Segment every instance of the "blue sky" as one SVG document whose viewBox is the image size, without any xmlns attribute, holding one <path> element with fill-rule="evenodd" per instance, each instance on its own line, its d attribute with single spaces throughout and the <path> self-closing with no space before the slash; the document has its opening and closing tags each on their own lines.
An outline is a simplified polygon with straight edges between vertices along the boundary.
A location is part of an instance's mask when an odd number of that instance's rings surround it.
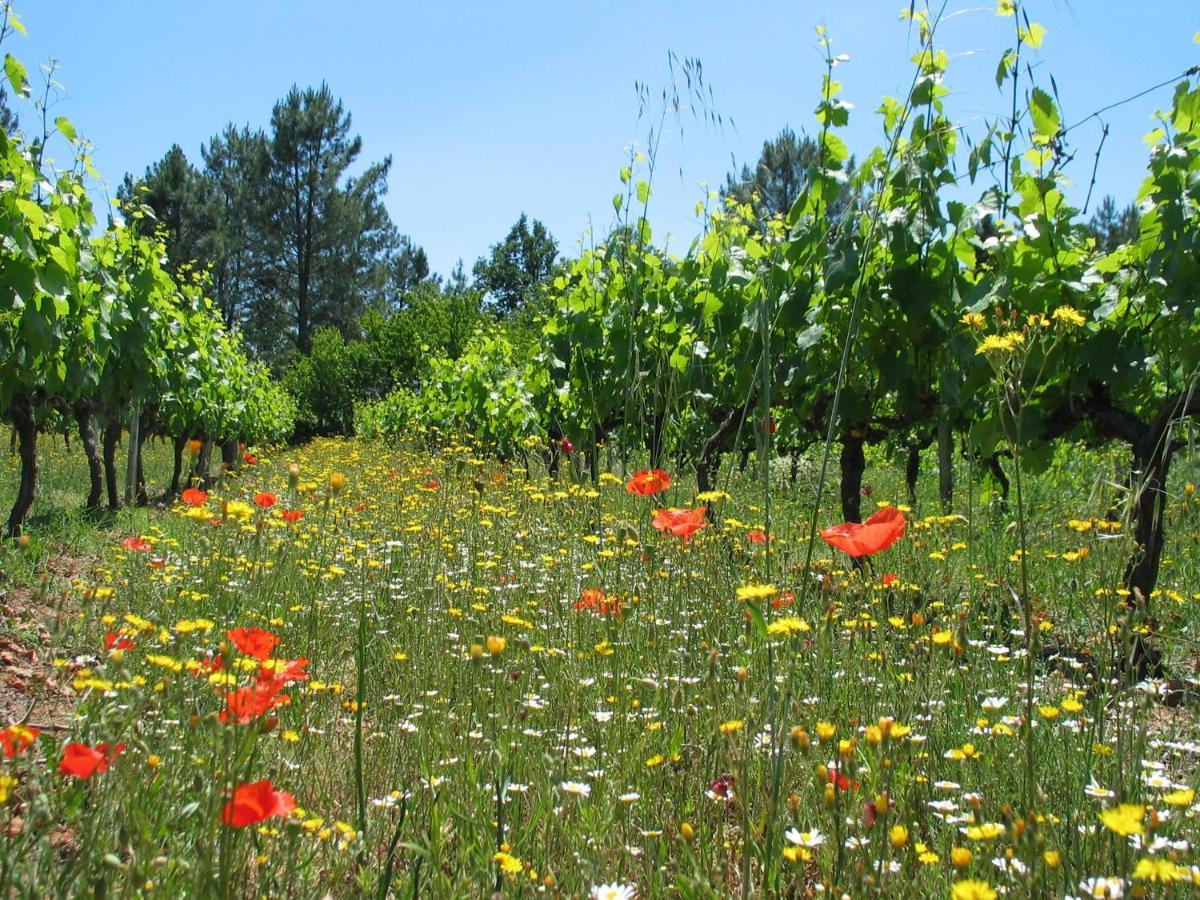
<svg viewBox="0 0 1200 900">
<path fill-rule="evenodd" d="M 94 161 L 113 191 L 126 170 L 139 174 L 174 142 L 198 163 L 200 145 L 229 122 L 266 126 L 273 103 L 292 86 L 326 82 L 351 112 L 368 161 L 392 155 L 388 208 L 398 227 L 427 249 L 435 271 L 447 272 L 461 256 L 469 265 L 505 233 L 522 211 L 545 222 L 568 255 L 592 222 L 602 231 L 612 220 L 611 201 L 630 141 L 645 146 L 648 121 L 639 121 L 635 81 L 649 86 L 656 119 L 658 96 L 669 83 L 667 52 L 700 59 L 723 128 L 685 117 L 665 135 L 650 209 L 656 237 L 681 252 L 697 230 L 692 206 L 737 163 L 756 161 L 761 144 L 785 125 L 810 130 L 823 67 L 813 28 L 824 23 L 837 51 L 852 58 L 836 72 L 854 109 L 845 139 L 859 156 L 879 141 L 878 101 L 907 88 L 915 37 L 898 17 L 902 0 L 853 0 L 742 4 L 697 2 L 431 2 L 276 0 L 16 0 L 30 34 L 5 46 L 31 68 L 55 56 L 66 92 L 53 114 L 66 114 L 95 146 Z M 1045 45 L 1034 61 L 1036 75 L 1045 85 L 1054 74 L 1068 123 L 1200 63 L 1200 5 L 1193 0 L 1027 0 L 1028 15 L 1048 28 Z M 992 80 L 1001 53 L 1012 44 L 1013 21 L 993 15 L 994 0 L 950 2 L 939 42 L 951 55 L 952 112 L 976 135 L 1009 105 Z M 1170 103 L 1169 87 L 1103 115 L 1111 130 L 1100 161 L 1097 192 L 1132 200 L 1142 177 L 1152 113 Z M 1101 129 L 1096 121 L 1073 131 L 1075 199 L 1081 205 Z"/>
</svg>

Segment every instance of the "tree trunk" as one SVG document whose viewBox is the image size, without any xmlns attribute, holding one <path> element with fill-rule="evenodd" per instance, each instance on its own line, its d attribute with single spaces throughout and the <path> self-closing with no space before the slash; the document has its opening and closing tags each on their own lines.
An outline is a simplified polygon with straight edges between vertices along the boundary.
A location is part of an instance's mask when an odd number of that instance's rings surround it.
<svg viewBox="0 0 1200 900">
<path fill-rule="evenodd" d="M 752 397 L 745 406 L 732 408 L 721 422 L 716 431 L 710 435 L 703 445 L 696 464 L 696 475 L 698 492 L 703 493 L 712 490 L 711 478 L 715 475 L 719 465 L 721 453 L 725 444 L 740 427 L 753 403 Z"/>
<path fill-rule="evenodd" d="M 1164 516 L 1167 503 L 1166 482 L 1176 445 L 1168 439 L 1165 446 L 1159 447 L 1149 443 L 1149 434 L 1146 440 L 1135 446 L 1132 464 L 1133 482 L 1136 486 L 1133 503 L 1133 521 L 1136 550 L 1126 567 L 1124 582 L 1127 589 L 1141 597 L 1140 602 L 1148 604 L 1151 592 L 1155 589 L 1165 540 Z"/>
<path fill-rule="evenodd" d="M 143 464 L 143 448 L 153 427 L 153 417 L 152 412 L 141 416 L 139 420 L 139 429 L 136 447 L 135 470 L 135 495 L 137 504 L 140 508 L 147 506 L 149 502 L 147 492 Z"/>
<path fill-rule="evenodd" d="M 183 472 L 183 457 L 190 441 L 189 436 L 185 433 L 176 437 L 173 442 L 173 467 L 170 485 L 164 498 L 167 503 L 171 503 L 178 497 L 181 488 L 180 484 Z"/>
<path fill-rule="evenodd" d="M 1009 503 L 1010 482 L 1000 462 L 1000 454 L 994 454 L 987 458 L 985 463 L 990 473 L 1000 486 L 1001 490 L 1001 509 L 1007 511 Z"/>
<path fill-rule="evenodd" d="M 132 403 L 129 424 L 129 439 L 126 456 L 126 471 L 124 487 L 124 501 L 126 505 L 132 505 L 136 499 L 137 463 L 140 447 L 141 419 L 141 412 L 140 403 L 136 400 Z"/>
<path fill-rule="evenodd" d="M 861 522 L 861 493 L 863 476 L 865 469 L 864 432 L 856 428 L 851 430 L 844 436 L 840 458 L 841 480 L 841 503 L 844 522 Z"/>
<path fill-rule="evenodd" d="M 664 450 L 664 437 L 666 422 L 666 412 L 659 411 L 654 414 L 648 442 L 648 448 L 650 459 L 650 468 L 655 469 L 661 467 Z"/>
<path fill-rule="evenodd" d="M 207 490 L 212 486 L 213 480 L 211 476 L 211 463 L 212 441 L 205 439 L 202 443 L 201 448 L 196 465 L 196 470 L 199 476 L 199 482 L 202 490 Z"/>
<path fill-rule="evenodd" d="M 38 466 L 36 449 L 37 435 L 36 415 L 29 397 L 15 397 L 10 406 L 9 415 L 13 422 L 20 462 L 20 477 L 17 495 L 6 526 L 6 535 L 15 536 L 20 532 L 35 497 Z"/>
<path fill-rule="evenodd" d="M 221 448 L 222 463 L 225 471 L 228 472 L 236 471 L 240 462 L 238 453 L 239 443 L 237 439 L 231 439 L 222 443 Z"/>
<path fill-rule="evenodd" d="M 120 496 L 118 475 L 115 457 L 122 430 L 119 422 L 111 422 L 104 427 L 102 436 L 103 450 L 103 463 L 109 509 L 114 511 L 123 508 Z"/>
<path fill-rule="evenodd" d="M 953 449 L 954 443 L 948 420 L 944 416 L 937 424 L 937 436 L 939 467 L 939 494 L 943 515 L 947 515 L 952 511 L 953 501 Z"/>
<path fill-rule="evenodd" d="M 916 492 L 920 471 L 920 449 L 917 445 L 908 446 L 905 477 L 909 505 L 915 507 L 917 500 Z"/>
<path fill-rule="evenodd" d="M 604 431 L 598 426 L 593 428 L 592 437 L 587 453 L 587 459 L 590 470 L 590 475 L 593 485 L 598 485 L 599 479 L 599 444 L 604 438 Z"/>
<path fill-rule="evenodd" d="M 94 418 L 90 405 L 85 402 L 77 403 L 74 410 L 80 438 L 88 464 L 90 489 L 84 508 L 89 511 L 97 510 L 100 506 L 103 492 L 103 477 L 101 460 L 97 444 L 97 432 Z"/>
</svg>

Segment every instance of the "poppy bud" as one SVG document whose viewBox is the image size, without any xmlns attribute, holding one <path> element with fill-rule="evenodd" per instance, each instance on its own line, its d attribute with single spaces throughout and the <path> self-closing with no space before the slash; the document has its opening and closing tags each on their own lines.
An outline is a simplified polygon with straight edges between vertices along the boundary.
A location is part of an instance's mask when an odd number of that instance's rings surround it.
<svg viewBox="0 0 1200 900">
<path fill-rule="evenodd" d="M 336 496 L 342 492 L 346 484 L 346 476 L 341 472 L 334 471 L 330 476 L 329 481 L 329 486 L 332 494 Z"/>
<path fill-rule="evenodd" d="M 27 550 L 30 544 L 30 537 L 26 534 L 21 534 L 17 540 L 17 545 L 20 550 Z"/>
<path fill-rule="evenodd" d="M 296 490 L 298 486 L 300 474 L 300 469 L 298 465 L 293 463 L 288 466 L 287 472 L 288 476 L 289 486 L 292 490 Z"/>
<path fill-rule="evenodd" d="M 573 445 L 569 439 L 564 437 L 560 443 L 561 449 L 564 454 L 571 454 L 574 449 Z"/>
<path fill-rule="evenodd" d="M 794 726 L 791 732 L 791 737 L 793 745 L 800 750 L 806 752 L 811 748 L 811 739 L 806 729 L 802 726 Z"/>
</svg>

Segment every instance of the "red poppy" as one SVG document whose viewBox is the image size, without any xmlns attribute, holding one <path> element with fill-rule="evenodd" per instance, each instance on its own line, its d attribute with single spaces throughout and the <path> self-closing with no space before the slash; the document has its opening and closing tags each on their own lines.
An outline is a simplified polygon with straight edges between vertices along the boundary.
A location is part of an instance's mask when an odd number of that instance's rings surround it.
<svg viewBox="0 0 1200 900">
<path fill-rule="evenodd" d="M 126 549 L 138 552 L 150 552 L 153 548 L 153 544 L 139 537 L 134 536 L 126 538 L 122 542 L 122 546 Z"/>
<path fill-rule="evenodd" d="M 563 453 L 568 455 L 572 453 L 574 449 L 573 445 L 570 440 L 564 437 L 560 443 L 561 448 Z"/>
<path fill-rule="evenodd" d="M 863 822 L 869 828 L 874 826 L 878 818 L 878 808 L 876 803 L 872 801 L 863 805 Z"/>
<path fill-rule="evenodd" d="M 655 512 L 652 522 L 653 527 L 662 532 L 669 532 L 688 541 L 695 532 L 707 525 L 706 514 L 707 508 L 703 506 L 694 509 L 660 508 Z"/>
<path fill-rule="evenodd" d="M 625 486 L 628 493 L 643 496 L 653 496 L 667 489 L 671 483 L 671 477 L 666 471 L 658 469 L 636 471 Z"/>
<path fill-rule="evenodd" d="M 735 775 L 723 775 L 714 780 L 709 782 L 708 788 L 708 792 L 713 798 L 732 799 L 731 792 L 735 783 Z"/>
<path fill-rule="evenodd" d="M 858 787 L 857 782 L 852 782 L 844 775 L 839 772 L 836 766 L 831 766 L 828 770 L 828 780 L 835 788 L 838 792 L 842 792 L 853 789 L 857 791 Z"/>
<path fill-rule="evenodd" d="M 225 661 L 222 654 L 218 653 L 214 656 L 206 656 L 198 660 L 194 672 L 197 676 L 204 677 L 212 673 L 225 670 Z"/>
<path fill-rule="evenodd" d="M 776 597 L 771 599 L 770 603 L 773 608 L 781 608 L 794 605 L 795 600 L 795 596 L 793 592 L 785 592 Z"/>
<path fill-rule="evenodd" d="M 581 592 L 582 599 L 575 603 L 575 609 L 580 610 L 591 610 L 603 617 L 613 616 L 619 620 L 623 620 L 622 611 L 623 600 L 619 597 L 607 595 L 601 588 L 588 588 Z"/>
<path fill-rule="evenodd" d="M 274 649 L 280 642 L 280 638 L 271 632 L 257 628 L 237 628 L 227 632 L 227 638 L 234 643 L 243 654 L 262 660 L 269 658 Z"/>
<path fill-rule="evenodd" d="M 820 535 L 827 544 L 843 551 L 853 557 L 872 555 L 886 549 L 902 537 L 905 531 L 906 521 L 902 512 L 897 507 L 887 507 L 878 511 L 863 523 L 844 523 L 820 531 Z"/>
<path fill-rule="evenodd" d="M 437 491 L 441 486 L 441 482 L 435 478 L 431 478 L 424 482 L 422 486 L 424 490 L 433 491 Z"/>
<path fill-rule="evenodd" d="M 292 682 L 310 680 L 310 675 L 305 671 L 310 661 L 306 658 L 299 658 L 290 660 L 273 660 L 260 664 L 260 681 L 273 680 L 283 684 Z"/>
<path fill-rule="evenodd" d="M 301 520 L 304 515 L 304 511 L 297 509 L 284 509 L 281 514 L 284 521 L 289 524 L 293 524 Z"/>
<path fill-rule="evenodd" d="M 257 782 L 238 786 L 234 789 L 232 797 L 225 805 L 222 812 L 222 820 L 224 824 L 236 828 L 259 823 L 273 817 L 285 817 L 297 806 L 294 797 L 287 792 L 275 790 L 269 778 Z"/>
<path fill-rule="evenodd" d="M 25 751 L 40 734 L 40 730 L 34 727 L 17 724 L 11 724 L 0 730 L 0 746 L 3 746 L 5 758 L 11 758 Z"/>
<path fill-rule="evenodd" d="M 181 499 L 187 505 L 196 507 L 203 506 L 207 501 L 209 496 L 207 492 L 194 488 L 187 488 L 182 492 Z"/>
<path fill-rule="evenodd" d="M 254 498 L 254 503 L 261 508 L 269 508 L 274 506 L 279 501 L 276 494 L 268 492 L 259 492 Z"/>
<path fill-rule="evenodd" d="M 768 542 L 768 538 L 764 531 L 760 530 L 752 530 L 747 533 L 748 541 L 755 544 L 765 544 Z M 773 535 L 769 538 L 772 543 L 775 539 L 775 537 Z"/>
<path fill-rule="evenodd" d="M 81 743 L 73 743 L 66 746 L 60 764 L 60 773 L 86 780 L 96 774 L 105 772 L 113 761 L 126 749 L 126 743 L 121 743 L 111 746 L 105 741 L 93 748 Z"/>
<path fill-rule="evenodd" d="M 881 581 L 882 586 L 889 587 L 899 581 L 899 576 L 894 573 L 887 573 L 882 576 Z"/>
<path fill-rule="evenodd" d="M 136 643 L 119 632 L 109 631 L 105 634 L 104 650 L 131 650 L 136 648 Z"/>
<path fill-rule="evenodd" d="M 284 682 L 274 679 L 261 679 L 253 685 L 243 687 L 231 692 L 226 692 L 226 709 L 219 714 L 219 719 L 222 724 L 247 724 L 274 708 L 289 701 L 289 696 L 278 693 Z"/>
<path fill-rule="evenodd" d="M 244 462 L 249 465 L 257 464 L 257 457 L 250 453 L 244 453 L 243 458 Z"/>
</svg>

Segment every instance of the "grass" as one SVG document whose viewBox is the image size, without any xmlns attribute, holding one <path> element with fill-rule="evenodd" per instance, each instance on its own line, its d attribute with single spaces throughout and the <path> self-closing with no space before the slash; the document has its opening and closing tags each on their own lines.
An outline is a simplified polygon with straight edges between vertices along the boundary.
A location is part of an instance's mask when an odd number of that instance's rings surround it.
<svg viewBox="0 0 1200 900">
<path fill-rule="evenodd" d="M 1113 666 L 1114 653 L 1140 628 L 1164 651 L 1173 675 L 1190 676 L 1200 611 L 1200 501 L 1187 487 L 1199 469 L 1184 451 L 1171 486 L 1168 558 L 1148 619 L 1126 610 L 1116 589 L 1131 546 L 1119 519 L 1118 457 L 1072 449 L 1026 486 L 1034 619 L 1036 808 L 1023 809 L 1023 659 L 1013 517 L 964 464 L 953 516 L 940 516 L 927 473 L 905 537 L 858 569 L 821 543 L 813 571 L 801 570 L 814 486 L 806 464 L 795 485 L 773 468 L 770 548 L 746 537 L 762 526 L 762 488 L 727 460 L 712 507 L 718 519 L 687 542 L 651 528 L 654 500 L 629 495 L 621 478 L 549 481 L 460 445 L 434 451 L 379 443 L 323 441 L 266 455 L 215 490 L 204 507 L 127 511 L 93 522 L 80 515 L 85 471 L 78 453 L 49 446 L 28 548 L 0 547 L 5 583 L 63 608 L 40 654 L 73 690 L 75 716 L 1 764 L 0 891 L 17 894 L 379 896 L 585 895 L 602 885 L 635 887 L 640 896 L 800 895 L 817 891 L 886 896 L 1059 896 L 1103 889 L 1102 878 L 1182 897 L 1200 877 L 1194 856 L 1198 735 L 1190 708 L 1169 709 Z M 269 688 L 289 699 L 228 724 L 227 695 L 281 668 L 238 650 L 233 628 L 260 628 L 281 640 L 263 656 L 307 661 L 306 678 Z M 234 788 L 265 780 L 295 798 L 296 809 L 236 829 L 221 822 Z M 866 506 L 904 502 L 900 467 L 881 452 L 870 458 Z M 59 774 L 65 746 L 127 745 L 105 770 L 84 778 Z M 692 506 L 692 488 L 679 477 L 664 497 L 668 505 Z M 147 472 L 162 481 L 170 466 L 164 449 L 152 449 Z M 14 490 L 13 459 L 0 466 L 0 501 Z M 62 575 L 62 558 L 95 560 Z M 255 506 L 260 491 L 276 495 L 274 507 Z M 757 585 L 754 610 L 737 592 Z"/>
</svg>

